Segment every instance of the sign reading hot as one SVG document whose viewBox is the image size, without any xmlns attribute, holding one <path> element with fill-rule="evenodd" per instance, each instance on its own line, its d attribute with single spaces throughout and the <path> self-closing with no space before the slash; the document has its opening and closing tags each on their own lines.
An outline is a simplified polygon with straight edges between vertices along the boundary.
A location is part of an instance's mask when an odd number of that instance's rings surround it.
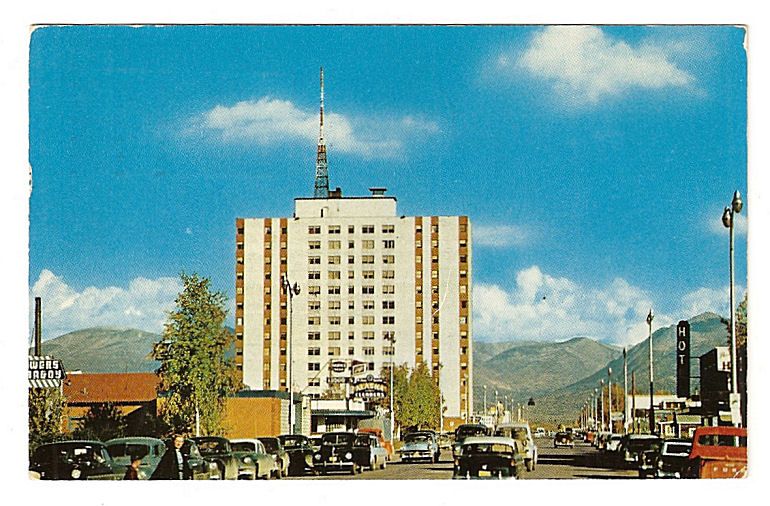
<svg viewBox="0 0 770 506">
<path fill-rule="evenodd" d="M 677 396 L 685 398 L 690 397 L 690 326 L 688 322 L 684 320 L 679 322 L 676 328 L 676 362 L 677 384 Z"/>
</svg>

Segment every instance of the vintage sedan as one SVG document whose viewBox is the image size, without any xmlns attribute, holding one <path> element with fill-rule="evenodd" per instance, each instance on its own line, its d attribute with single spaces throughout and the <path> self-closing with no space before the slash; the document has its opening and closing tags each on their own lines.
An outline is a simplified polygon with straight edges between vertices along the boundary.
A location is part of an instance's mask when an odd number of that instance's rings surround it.
<svg viewBox="0 0 770 506">
<path fill-rule="evenodd" d="M 367 468 L 371 470 L 378 469 L 385 469 L 387 462 L 387 450 L 381 446 L 377 437 L 368 433 L 359 433 L 354 443 L 353 452 L 354 458 L 362 468 Z"/>
<path fill-rule="evenodd" d="M 426 431 L 417 431 L 405 435 L 403 439 L 403 445 L 399 451 L 402 462 L 412 462 L 422 460 L 430 461 L 435 463 L 439 461 L 440 449 L 435 433 Z"/>
<path fill-rule="evenodd" d="M 315 473 L 313 460 L 314 450 L 311 441 L 307 436 L 301 435 L 280 435 L 278 437 L 290 459 L 289 470 L 289 475 L 302 475 L 306 473 Z"/>
<path fill-rule="evenodd" d="M 352 432 L 331 432 L 323 435 L 320 449 L 314 456 L 314 461 L 316 469 L 322 474 L 326 474 L 331 471 L 344 471 L 354 475 L 362 472 L 362 467 L 354 457 L 354 445 L 357 435 Z"/>
<path fill-rule="evenodd" d="M 385 439 L 382 429 L 378 428 L 373 428 L 367 427 L 365 428 L 359 428 L 358 431 L 359 434 L 364 433 L 369 433 L 377 437 L 381 446 L 387 450 L 388 456 L 388 461 L 393 460 L 394 455 L 394 451 L 392 441 Z"/>
<path fill-rule="evenodd" d="M 166 450 L 166 444 L 160 439 L 149 437 L 127 437 L 108 440 L 105 444 L 109 453 L 117 467 L 125 470 L 131 463 L 132 458 L 138 457 L 142 459 L 138 474 L 140 480 L 147 479 L 151 476 L 161 459 Z"/>
<path fill-rule="evenodd" d="M 30 460 L 29 471 L 36 473 L 42 480 L 119 480 L 124 477 L 125 469 L 114 463 L 104 443 L 98 441 L 84 440 L 75 440 L 73 441 L 63 441 L 40 445 L 34 452 Z"/>
<path fill-rule="evenodd" d="M 482 424 L 461 424 L 455 431 L 454 439 L 455 440 L 452 446 L 452 451 L 453 457 L 458 456 L 463 441 L 468 437 L 492 436 L 490 428 Z"/>
<path fill-rule="evenodd" d="M 574 442 L 571 434 L 562 431 L 556 433 L 554 437 L 553 444 L 553 448 L 564 447 L 574 447 Z"/>
<path fill-rule="evenodd" d="M 657 478 L 681 478 L 685 476 L 688 463 L 688 459 L 692 446 L 692 441 L 685 439 L 670 439 L 664 441 L 658 451 L 651 455 L 654 472 L 653 476 Z"/>
<path fill-rule="evenodd" d="M 222 437 L 210 436 L 192 438 L 204 459 L 212 465 L 215 465 L 218 472 L 218 478 L 223 480 L 252 479 L 256 474 L 256 463 L 245 463 L 234 453 L 228 439 Z"/>
<path fill-rule="evenodd" d="M 257 439 L 234 439 L 230 441 L 233 452 L 240 460 L 239 476 L 243 478 L 248 477 L 252 479 L 269 479 L 278 474 L 278 467 L 274 457 L 267 452 L 262 442 Z"/>
<path fill-rule="evenodd" d="M 511 438 L 497 437 L 470 437 L 465 439 L 460 448 L 459 454 L 454 458 L 454 466 L 453 479 L 494 478 L 518 478 L 524 471 L 525 465 L 520 446 L 521 442 Z"/>
<path fill-rule="evenodd" d="M 639 468 L 642 456 L 646 451 L 655 450 L 662 444 L 662 439 L 658 436 L 647 434 L 629 434 L 622 437 L 616 453 L 622 467 L 631 468 Z M 647 473 L 640 470 L 640 475 Z"/>
<path fill-rule="evenodd" d="M 277 470 L 275 477 L 279 479 L 289 474 L 290 457 L 283 447 L 279 438 L 277 437 L 261 437 L 259 439 L 263 444 L 268 454 L 272 455 L 276 463 Z"/>
<path fill-rule="evenodd" d="M 538 460 L 538 449 L 533 439 L 531 430 L 528 423 L 524 422 L 516 423 L 502 424 L 498 426 L 495 435 L 507 437 L 520 441 L 526 451 L 525 464 L 527 471 L 534 471 Z M 572 432 L 570 428 L 564 431 L 572 437 Z"/>
</svg>

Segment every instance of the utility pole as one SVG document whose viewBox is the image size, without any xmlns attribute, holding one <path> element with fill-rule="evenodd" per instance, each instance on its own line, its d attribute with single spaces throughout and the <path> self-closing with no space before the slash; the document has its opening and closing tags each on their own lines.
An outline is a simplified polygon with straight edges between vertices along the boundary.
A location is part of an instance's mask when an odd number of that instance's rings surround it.
<svg viewBox="0 0 770 506">
<path fill-rule="evenodd" d="M 636 390 L 635 385 L 635 370 L 632 370 L 631 383 L 631 391 L 632 401 L 631 412 L 632 432 L 635 433 L 637 432 L 636 420 L 636 416 L 635 391 Z"/>
<path fill-rule="evenodd" d="M 649 369 L 650 391 L 649 422 L 649 428 L 650 434 L 654 434 L 656 429 L 654 409 L 654 390 L 653 367 L 653 354 L 652 331 L 652 323 L 654 316 L 651 308 L 646 319 L 649 330 Z"/>
<path fill-rule="evenodd" d="M 628 411 L 628 379 L 627 356 L 627 350 L 625 346 L 623 350 L 624 372 L 624 388 L 623 407 L 624 411 L 623 416 L 623 431 L 625 435 L 628 431 L 628 418 L 629 420 Z"/>
</svg>

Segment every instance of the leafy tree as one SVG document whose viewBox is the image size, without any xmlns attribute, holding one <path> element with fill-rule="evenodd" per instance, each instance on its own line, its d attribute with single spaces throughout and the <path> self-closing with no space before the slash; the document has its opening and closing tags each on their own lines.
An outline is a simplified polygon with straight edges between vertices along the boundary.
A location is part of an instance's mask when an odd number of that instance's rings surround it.
<svg viewBox="0 0 770 506">
<path fill-rule="evenodd" d="M 29 449 L 32 453 L 39 445 L 57 440 L 62 438 L 62 421 L 66 404 L 66 400 L 58 388 L 29 388 L 28 407 Z"/>
<path fill-rule="evenodd" d="M 424 363 L 420 363 L 408 376 L 406 382 L 394 387 L 394 392 L 397 396 L 395 414 L 396 422 L 403 427 L 414 427 L 420 429 L 438 429 L 440 425 L 442 399 L 440 390 L 435 380 L 430 374 L 429 369 Z M 395 374 L 394 379 L 394 384 L 396 379 L 400 374 Z M 399 371 L 395 368 L 394 373 Z M 403 377 L 399 380 L 403 381 Z"/>
<path fill-rule="evenodd" d="M 127 426 L 125 432 L 125 436 L 146 436 L 150 435 L 157 436 L 168 434 L 170 430 L 169 426 L 165 423 L 163 419 L 148 409 L 141 409 L 126 416 Z"/>
<path fill-rule="evenodd" d="M 747 293 L 736 309 L 736 345 L 738 348 L 745 347 L 747 343 Z"/>
<path fill-rule="evenodd" d="M 176 309 L 169 314 L 164 330 L 162 341 L 156 345 L 152 356 L 162 362 L 158 372 L 160 377 L 159 392 L 162 398 L 162 418 L 174 432 L 192 433 L 195 425 L 197 407 L 201 429 L 204 434 L 219 434 L 223 431 L 222 422 L 226 397 L 238 390 L 241 386 L 233 361 L 226 356 L 227 350 L 231 347 L 234 337 L 224 324 L 227 313 L 225 306 L 227 298 L 223 293 L 210 291 L 210 280 L 196 274 L 188 275 L 182 272 L 183 289 L 176 300 Z"/>
<path fill-rule="evenodd" d="M 74 432 L 74 437 L 78 439 L 94 439 L 104 441 L 114 438 L 121 437 L 125 435 L 127 424 L 126 418 L 119 408 L 111 402 L 97 404 L 91 407 L 80 421 L 77 428 Z"/>
</svg>

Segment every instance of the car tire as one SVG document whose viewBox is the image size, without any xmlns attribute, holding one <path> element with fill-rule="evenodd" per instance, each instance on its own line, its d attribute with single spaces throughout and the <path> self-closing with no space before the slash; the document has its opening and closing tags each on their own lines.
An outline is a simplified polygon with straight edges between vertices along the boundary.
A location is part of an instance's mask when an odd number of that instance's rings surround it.
<svg viewBox="0 0 770 506">
<path fill-rule="evenodd" d="M 381 465 L 381 469 L 384 470 L 386 469 L 387 463 L 387 459 L 383 460 L 383 461 Z"/>
<path fill-rule="evenodd" d="M 526 470 L 531 472 L 534 468 L 534 464 L 532 460 L 533 459 L 527 459 L 525 462 Z"/>
</svg>

